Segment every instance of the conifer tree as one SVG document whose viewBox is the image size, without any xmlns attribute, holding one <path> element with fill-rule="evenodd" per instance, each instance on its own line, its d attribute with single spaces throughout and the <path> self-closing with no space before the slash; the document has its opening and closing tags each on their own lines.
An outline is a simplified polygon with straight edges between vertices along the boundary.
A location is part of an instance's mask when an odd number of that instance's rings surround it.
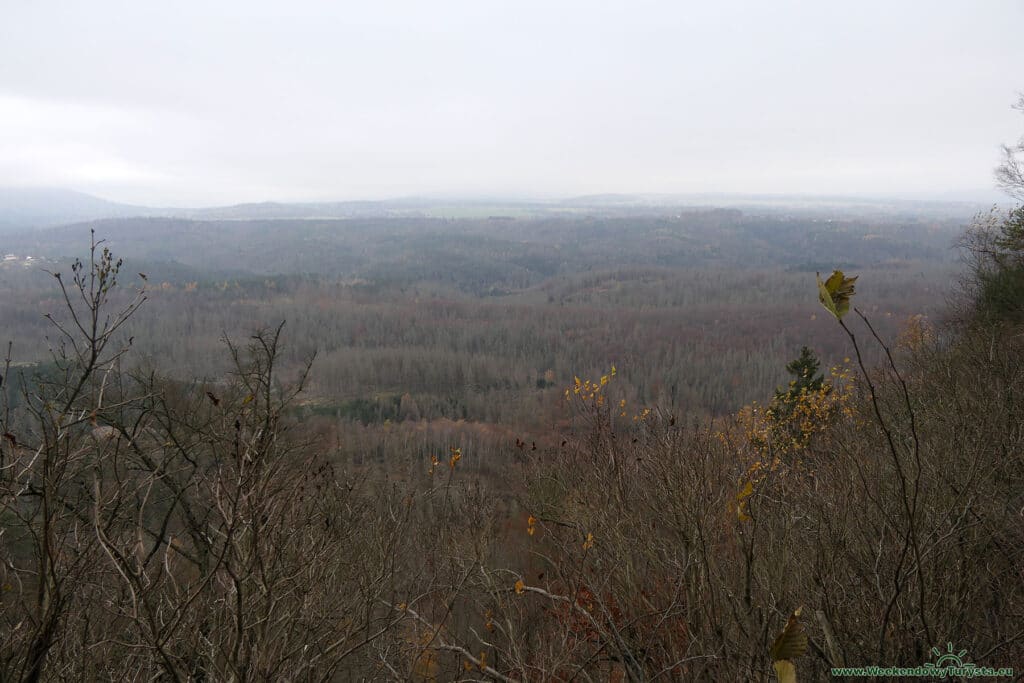
<svg viewBox="0 0 1024 683">
<path fill-rule="evenodd" d="M 775 393 L 775 403 L 780 410 L 790 409 L 801 394 L 821 390 L 824 385 L 824 376 L 819 372 L 820 362 L 813 351 L 804 345 L 801 350 L 799 357 L 790 362 L 786 366 L 786 370 L 793 377 L 787 389 L 777 389 Z"/>
</svg>

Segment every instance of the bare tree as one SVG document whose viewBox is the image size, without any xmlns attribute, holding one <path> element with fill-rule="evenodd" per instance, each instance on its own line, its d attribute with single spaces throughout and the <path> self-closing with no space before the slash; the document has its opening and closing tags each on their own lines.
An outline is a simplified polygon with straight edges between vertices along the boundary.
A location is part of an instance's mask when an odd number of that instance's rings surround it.
<svg viewBox="0 0 1024 683">
<path fill-rule="evenodd" d="M 20 417 L 11 415 L 8 393 L 4 393 L 3 430 L 6 442 L 0 445 L 0 506 L 6 522 L 0 534 L 3 556 L 3 626 L 5 646 L 0 666 L 6 680 L 39 681 L 54 648 L 60 646 L 68 617 L 88 592 L 89 576 L 95 567 L 99 548 L 91 531 L 90 511 L 95 504 L 88 483 L 94 472 L 103 470 L 107 450 L 97 446 L 97 413 L 117 408 L 121 400 L 115 389 L 118 363 L 131 343 L 117 340 L 117 332 L 146 298 L 141 290 L 127 300 L 113 301 L 121 263 L 93 237 L 88 265 L 75 260 L 70 284 L 58 273 L 54 274 L 67 313 L 59 319 L 47 315 L 59 334 L 51 348 L 52 364 L 40 375 L 35 391 L 23 390 Z M 113 314 L 106 312 L 110 305 L 116 306 Z M 10 360 L 5 375 L 10 378 Z"/>
<path fill-rule="evenodd" d="M 1003 161 L 996 169 L 995 173 L 997 181 L 1001 188 L 1011 196 L 1020 201 L 1024 201 L 1024 166 L 1019 155 L 1024 154 L 1024 135 L 1016 143 L 1003 145 Z M 1024 113 L 1024 94 L 1021 94 L 1013 108 Z"/>
<path fill-rule="evenodd" d="M 115 289 L 121 264 L 94 239 L 89 263 L 74 262 L 72 284 L 55 274 L 67 314 L 49 317 L 58 332 L 51 366 L 26 388 L 17 410 L 0 409 L 0 515 L 0 680 L 25 681 L 58 678 L 77 680 L 329 680 L 341 671 L 367 676 L 364 650 L 400 620 L 390 608 L 394 559 L 406 528 L 406 509 L 333 468 L 324 449 L 301 434 L 291 406 L 304 386 L 310 363 L 290 384 L 277 378 L 282 326 L 254 335 L 245 349 L 227 343 L 235 371 L 221 382 L 184 384 L 121 366 L 131 341 L 118 338 L 119 330 L 146 298 L 142 290 L 127 298 Z"/>
</svg>

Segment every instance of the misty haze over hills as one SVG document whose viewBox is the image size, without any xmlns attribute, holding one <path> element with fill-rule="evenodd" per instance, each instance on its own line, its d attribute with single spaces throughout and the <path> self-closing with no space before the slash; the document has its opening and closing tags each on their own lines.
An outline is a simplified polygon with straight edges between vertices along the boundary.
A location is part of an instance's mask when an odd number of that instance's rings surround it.
<svg viewBox="0 0 1024 683">
<path fill-rule="evenodd" d="M 13 232 L 109 218 L 138 217 L 175 217 L 199 220 L 282 219 L 307 219 L 400 216 L 459 217 L 513 217 L 538 216 L 589 210 L 604 212 L 649 210 L 659 212 L 676 207 L 738 207 L 767 211 L 839 212 L 855 215 L 883 215 L 916 214 L 966 218 L 1001 200 L 997 193 L 967 193 L 947 199 L 884 197 L 716 194 L 605 194 L 541 200 L 503 198 L 411 197 L 380 200 L 321 202 L 265 202 L 194 208 L 151 207 L 118 203 L 77 191 L 60 188 L 0 187 L 0 232 Z"/>
</svg>

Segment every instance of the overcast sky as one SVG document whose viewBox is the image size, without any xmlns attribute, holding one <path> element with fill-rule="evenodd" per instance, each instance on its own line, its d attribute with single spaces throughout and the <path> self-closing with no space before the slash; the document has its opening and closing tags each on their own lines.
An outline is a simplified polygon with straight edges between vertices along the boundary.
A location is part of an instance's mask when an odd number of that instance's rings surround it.
<svg viewBox="0 0 1024 683">
<path fill-rule="evenodd" d="M 604 192 L 866 194 L 919 196 L 991 190 L 999 143 L 1015 140 L 1024 130 L 1024 116 L 1009 107 L 1024 86 L 1024 4 L 1019 0 L 835 1 L 655 2 L 436 0 L 430 2 L 263 0 L 0 0 L 0 185 L 66 186 L 120 201 L 162 205 L 206 205 L 247 201 L 380 198 L 418 194 L 556 196 Z"/>
</svg>

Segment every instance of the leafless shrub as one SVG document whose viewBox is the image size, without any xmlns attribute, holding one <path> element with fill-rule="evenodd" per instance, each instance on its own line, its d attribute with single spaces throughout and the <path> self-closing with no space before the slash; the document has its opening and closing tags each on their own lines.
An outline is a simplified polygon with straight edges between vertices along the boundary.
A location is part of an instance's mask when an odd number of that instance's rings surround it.
<svg viewBox="0 0 1024 683">
<path fill-rule="evenodd" d="M 391 588 L 390 575 L 404 520 L 332 467 L 315 445 L 302 438 L 287 411 L 306 374 L 291 389 L 278 385 L 275 372 L 281 328 L 255 335 L 246 351 L 228 345 L 236 369 L 230 383 L 180 386 L 151 375 L 123 373 L 118 363 L 128 347 L 117 343 L 116 331 L 145 298 L 141 292 L 114 315 L 105 315 L 120 264 L 94 243 L 92 263 L 75 265 L 72 288 L 60 283 L 71 322 L 52 321 L 62 335 L 54 355 L 54 376 L 26 391 L 18 411 L 4 411 L 0 504 L 3 516 L 0 672 L 3 679 L 222 680 L 328 679 L 343 667 L 357 672 L 366 646 L 389 629 L 395 617 L 379 603 Z"/>
</svg>

